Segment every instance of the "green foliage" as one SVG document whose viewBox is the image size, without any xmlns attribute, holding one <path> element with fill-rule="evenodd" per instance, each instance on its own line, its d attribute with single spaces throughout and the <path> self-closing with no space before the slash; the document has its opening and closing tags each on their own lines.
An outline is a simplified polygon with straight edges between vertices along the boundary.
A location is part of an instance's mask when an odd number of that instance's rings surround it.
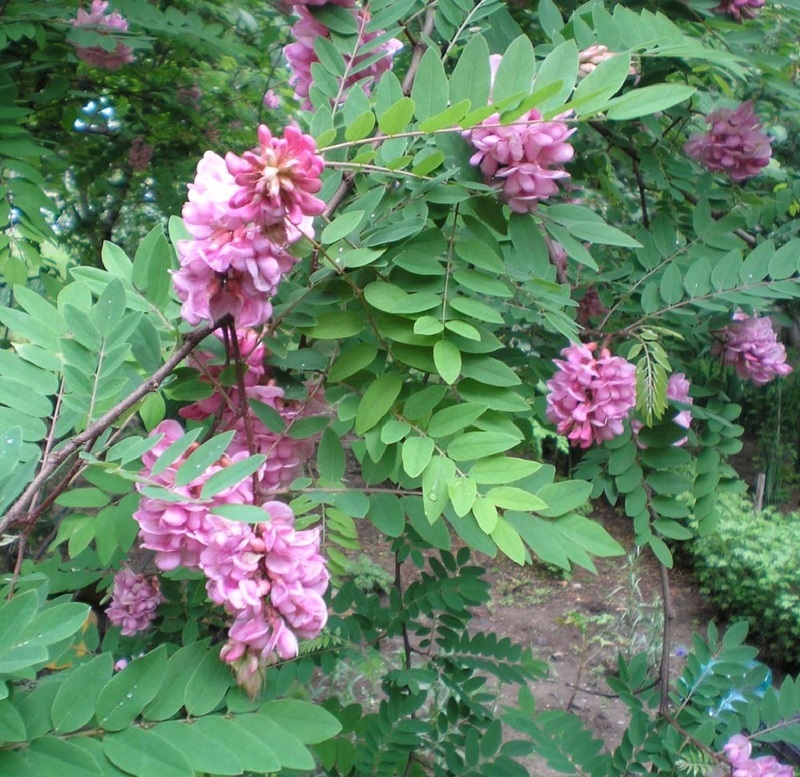
<svg viewBox="0 0 800 777">
<path fill-rule="evenodd" d="M 721 505 L 716 530 L 707 536 L 689 545 L 695 569 L 703 591 L 729 616 L 746 619 L 750 623 L 753 637 L 770 659 L 788 667 L 796 667 L 800 661 L 796 645 L 800 634 L 800 603 L 796 588 L 798 514 L 785 515 L 771 508 L 756 512 L 749 498 L 732 494 L 726 496 Z"/>
</svg>

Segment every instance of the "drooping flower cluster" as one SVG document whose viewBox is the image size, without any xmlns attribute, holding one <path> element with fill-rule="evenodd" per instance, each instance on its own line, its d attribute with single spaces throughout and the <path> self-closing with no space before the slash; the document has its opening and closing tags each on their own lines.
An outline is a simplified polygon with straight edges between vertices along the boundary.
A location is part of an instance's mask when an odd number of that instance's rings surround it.
<svg viewBox="0 0 800 777">
<path fill-rule="evenodd" d="M 769 317 L 750 316 L 742 311 L 737 311 L 734 315 L 731 323 L 719 333 L 720 339 L 711 350 L 722 357 L 723 364 L 733 366 L 737 374 L 743 379 L 750 380 L 757 386 L 764 385 L 779 376 L 783 377 L 791 373 L 792 369 L 786 362 L 786 353 L 784 345 L 778 341 Z"/>
<path fill-rule="evenodd" d="M 136 573 L 129 568 L 123 566 L 114 577 L 111 602 L 105 613 L 114 626 L 120 626 L 122 635 L 131 636 L 148 628 L 157 615 L 157 606 L 166 600 L 161 593 L 157 577 L 148 577 Z"/>
<path fill-rule="evenodd" d="M 472 130 L 467 131 L 463 134 L 477 150 L 469 160 L 472 165 L 479 166 L 488 183 L 497 185 L 512 211 L 519 213 L 533 212 L 539 200 L 549 198 L 558 191 L 557 179 L 570 178 L 562 165 L 572 159 L 575 150 L 566 140 L 575 132 L 562 121 L 543 121 L 539 110 L 533 109 L 515 124 L 501 126 L 499 114 L 493 114 Z"/>
<path fill-rule="evenodd" d="M 732 769 L 732 777 L 794 777 L 794 769 L 790 766 L 781 764 L 774 756 L 763 756 L 751 759 L 752 747 L 747 737 L 738 734 L 731 737 L 723 749 L 726 758 Z"/>
<path fill-rule="evenodd" d="M 728 174 L 733 181 L 739 182 L 756 175 L 768 164 L 772 154 L 771 139 L 763 132 L 759 119 L 754 113 L 752 102 L 747 101 L 734 110 L 722 108 L 712 112 L 705 118 L 711 128 L 705 133 L 691 137 L 683 147 L 687 155 L 713 172 L 723 172 Z"/>
<path fill-rule="evenodd" d="M 738 20 L 755 18 L 757 14 L 757 10 L 764 6 L 766 0 L 722 0 L 721 4 L 713 9 L 715 13 L 723 14 L 727 14 Z"/>
<path fill-rule="evenodd" d="M 572 444 L 583 448 L 612 439 L 623 432 L 623 424 L 635 405 L 636 384 L 635 377 L 635 366 L 621 357 L 612 356 L 607 348 L 602 348 L 596 359 L 597 343 L 571 345 L 561 351 L 564 360 L 553 360 L 558 370 L 547 384 L 550 393 L 547 397 L 547 418 L 556 424 L 559 433 L 568 437 Z"/>
<path fill-rule="evenodd" d="M 109 3 L 105 0 L 92 0 L 90 13 L 79 8 L 76 18 L 71 20 L 71 25 L 76 28 L 83 27 L 93 27 L 97 33 L 105 35 L 112 35 L 116 32 L 128 32 L 128 21 L 116 11 L 109 14 L 105 13 Z M 135 61 L 132 48 L 118 41 L 116 47 L 112 50 L 108 50 L 102 46 L 80 46 L 76 44 L 76 52 L 79 58 L 93 66 L 113 70 L 119 69 L 124 65 Z"/>
<path fill-rule="evenodd" d="M 368 11 L 354 8 L 352 3 L 338 2 L 334 4 L 347 7 L 354 15 L 357 27 L 358 43 L 356 56 L 344 54 L 346 69 L 341 92 L 356 83 L 360 83 L 365 92 L 369 93 L 371 84 L 377 82 L 382 74 L 392 67 L 394 54 L 402 47 L 402 43 L 394 38 L 381 42 L 384 31 L 365 32 L 370 18 Z M 297 99 L 301 101 L 304 109 L 312 109 L 312 104 L 309 95 L 313 82 L 311 66 L 319 61 L 313 47 L 319 38 L 330 38 L 330 30 L 303 5 L 295 3 L 299 18 L 292 27 L 291 32 L 294 42 L 284 47 L 284 54 L 292 72 L 289 83 L 294 88 Z M 309 2 L 308 6 L 322 4 Z"/>
<path fill-rule="evenodd" d="M 265 667 L 277 657 L 285 659 L 298 655 L 298 638 L 316 637 L 327 621 L 327 609 L 322 597 L 329 581 L 325 561 L 319 553 L 320 538 L 318 529 L 295 531 L 293 513 L 287 505 L 271 500 L 262 505 L 265 520 L 253 525 L 228 520 L 210 512 L 222 504 L 253 504 L 252 480 L 248 478 L 206 499 L 201 494 L 210 477 L 246 455 L 247 451 L 225 456 L 185 485 L 176 485 L 176 476 L 192 449 L 154 475 L 153 467 L 164 451 L 184 433 L 179 423 L 168 420 L 158 425 L 152 434 L 164 435 L 157 445 L 143 456 L 142 477 L 151 485 L 156 484 L 185 499 L 179 502 L 143 495 L 135 515 L 142 547 L 155 551 L 155 564 L 164 571 L 181 567 L 205 573 L 208 597 L 233 617 L 228 643 L 222 648 L 221 657 L 235 668 L 239 682 L 251 691 L 257 690 Z"/>
<path fill-rule="evenodd" d="M 196 178 L 189 188 L 189 200 L 183 208 L 184 222 L 193 239 L 178 242 L 180 269 L 173 274 L 173 283 L 182 303 L 182 316 L 194 326 L 202 320 L 214 321 L 226 314 L 231 314 L 238 326 L 256 326 L 268 321 L 272 311 L 270 299 L 282 277 L 298 261 L 286 248 L 304 235 L 313 236 L 312 219 L 324 211 L 324 203 L 314 196 L 322 186 L 319 179 L 324 165 L 312 138 L 293 126 L 287 128 L 283 138 L 274 137 L 265 125 L 258 128 L 259 147 L 240 156 L 229 153 L 225 159 L 208 150 L 198 165 Z"/>
<path fill-rule="evenodd" d="M 136 137 L 132 140 L 129 152 L 128 159 L 128 163 L 133 170 L 137 172 L 142 172 L 146 170 L 154 154 L 154 146 L 145 143 L 144 139 L 140 137 Z"/>
<path fill-rule="evenodd" d="M 222 371 L 224 365 L 213 360 L 210 354 L 196 350 L 193 357 L 204 373 L 200 378 L 218 386 L 213 395 L 181 409 L 180 414 L 186 419 L 202 420 L 216 414 L 218 419 L 217 426 L 218 431 L 234 431 L 235 435 L 228 449 L 229 455 L 250 454 L 247 430 L 249 424 L 252 437 L 253 453 L 265 454 L 266 460 L 256 473 L 259 488 L 264 492 L 270 492 L 287 485 L 301 474 L 303 466 L 313 453 L 316 438 L 295 439 L 288 435 L 277 433 L 266 427 L 250 408 L 250 401 L 260 402 L 276 411 L 287 426 L 300 417 L 324 412 L 324 404 L 318 396 L 321 387 L 314 385 L 309 388 L 309 398 L 303 402 L 284 399 L 284 392 L 270 377 L 264 364 L 266 351 L 254 330 L 238 330 L 238 345 L 245 369 L 244 380 L 247 408 L 246 421 L 242 411 L 239 390 L 236 386 L 222 389 L 217 379 Z"/>
</svg>

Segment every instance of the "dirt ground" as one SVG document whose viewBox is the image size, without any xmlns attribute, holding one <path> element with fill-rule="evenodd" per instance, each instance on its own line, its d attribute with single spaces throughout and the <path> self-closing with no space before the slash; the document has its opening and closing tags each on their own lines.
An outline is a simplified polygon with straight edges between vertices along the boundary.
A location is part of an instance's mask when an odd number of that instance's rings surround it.
<svg viewBox="0 0 800 777">
<path fill-rule="evenodd" d="M 659 569 L 650 552 L 635 553 L 630 519 L 600 504 L 593 514 L 626 550 L 627 556 L 597 560 L 597 575 L 579 568 L 567 577 L 537 565 L 521 568 L 506 559 L 484 559 L 492 577 L 492 603 L 473 620 L 474 629 L 494 632 L 531 648 L 535 656 L 548 662 L 549 676 L 530 684 L 539 709 L 567 709 L 579 715 L 596 736 L 604 740 L 609 750 L 618 744 L 627 725 L 627 708 L 611 695 L 603 677 L 615 672 L 618 651 L 626 655 L 648 650 L 655 666 L 660 658 L 663 620 L 661 615 Z M 669 573 L 674 612 L 671 627 L 671 675 L 675 678 L 682 670 L 681 648 L 691 645 L 691 635 L 716 616 L 713 606 L 698 592 L 691 572 L 677 567 Z M 558 774 L 539 763 L 530 763 L 532 776 L 543 777 Z"/>
</svg>

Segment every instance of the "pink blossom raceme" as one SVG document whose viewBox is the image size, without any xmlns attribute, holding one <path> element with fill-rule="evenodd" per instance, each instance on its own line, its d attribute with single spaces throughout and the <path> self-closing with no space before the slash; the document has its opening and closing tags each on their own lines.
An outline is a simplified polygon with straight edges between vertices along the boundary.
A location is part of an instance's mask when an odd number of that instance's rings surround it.
<svg viewBox="0 0 800 777">
<path fill-rule="evenodd" d="M 258 127 L 259 146 L 254 150 L 246 152 L 240 157 L 231 153 L 226 154 L 225 163 L 237 187 L 230 201 L 230 205 L 241 212 L 245 219 L 263 227 L 282 224 L 286 220 L 295 225 L 301 224 L 304 218 L 321 214 L 326 204 L 314 196 L 321 188 L 320 176 L 325 162 L 316 152 L 316 144 L 312 137 L 304 134 L 295 126 L 287 126 L 283 138 L 276 138 L 264 124 Z"/>
<path fill-rule="evenodd" d="M 723 14 L 727 14 L 738 20 L 755 18 L 757 14 L 757 10 L 764 6 L 766 0 L 722 0 L 721 4 L 713 9 L 715 13 Z"/>
<path fill-rule="evenodd" d="M 763 756 L 756 758 L 751 758 L 752 747 L 747 737 L 739 734 L 731 737 L 723 749 L 726 758 L 732 769 L 732 777 L 794 777 L 794 771 L 792 767 L 780 764 L 774 756 Z"/>
<path fill-rule="evenodd" d="M 554 360 L 558 370 L 547 384 L 550 393 L 547 397 L 547 418 L 556 424 L 559 433 L 568 437 L 573 445 L 588 449 L 593 442 L 600 443 L 614 438 L 623 432 L 623 423 L 635 405 L 635 366 L 620 357 L 612 356 L 606 348 L 600 349 L 600 358 L 595 358 L 596 343 L 570 345 L 561 352 L 565 360 Z"/>
<path fill-rule="evenodd" d="M 792 369 L 786 362 L 786 352 L 782 343 L 778 342 L 769 317 L 749 316 L 741 311 L 737 311 L 729 325 L 719 333 L 720 340 L 714 345 L 712 352 L 722 355 L 723 364 L 732 366 L 740 377 L 759 386 L 764 385 L 779 376 L 783 377 L 791 373 Z"/>
<path fill-rule="evenodd" d="M 512 211 L 519 213 L 532 212 L 540 199 L 546 199 L 558 191 L 557 179 L 570 178 L 560 165 L 572 159 L 575 150 L 566 140 L 575 132 L 562 121 L 541 121 L 541 113 L 534 108 L 516 124 L 501 126 L 499 114 L 493 114 L 474 129 L 467 131 L 463 134 L 477 150 L 469 162 L 479 168 L 488 182 L 497 184 Z"/>
<path fill-rule="evenodd" d="M 165 601 L 160 591 L 159 583 L 156 577 L 145 577 L 125 567 L 118 571 L 114 578 L 111 602 L 105 613 L 112 624 L 121 627 L 122 636 L 132 636 L 141 631 L 146 630 L 155 618 L 158 605 Z"/>
<path fill-rule="evenodd" d="M 113 36 L 115 32 L 124 34 L 128 29 L 128 22 L 116 10 L 110 14 L 105 13 L 109 3 L 105 0 L 92 0 L 90 13 L 82 9 L 78 10 L 77 17 L 70 22 L 73 27 L 93 27 L 98 34 Z M 100 45 L 87 47 L 76 45 L 76 52 L 79 58 L 92 66 L 112 70 L 120 69 L 124 64 L 131 63 L 135 60 L 132 49 L 128 46 L 119 41 L 113 50 L 108 50 Z"/>
<path fill-rule="evenodd" d="M 382 74 L 392 68 L 394 54 L 402 47 L 402 43 L 394 38 L 377 45 L 371 42 L 384 35 L 383 31 L 364 32 L 370 17 L 367 11 L 353 7 L 352 12 L 356 18 L 358 29 L 359 53 L 354 57 L 346 54 L 347 74 L 341 92 L 358 82 L 368 95 L 372 83 L 377 82 Z M 295 95 L 305 109 L 312 109 L 312 104 L 309 95 L 313 82 L 311 66 L 319 61 L 314 49 L 315 41 L 321 37 L 330 38 L 330 31 L 322 22 L 310 14 L 306 7 L 297 8 L 300 18 L 292 27 L 291 32 L 294 42 L 283 48 L 292 74 L 288 83 L 294 87 Z M 383 54 L 368 64 L 377 54 Z M 348 3 L 348 8 L 354 4 Z"/>
<path fill-rule="evenodd" d="M 759 118 L 754 114 L 752 102 L 747 101 L 734 110 L 723 108 L 712 112 L 705 118 L 710 127 L 706 133 L 691 137 L 683 147 L 687 155 L 713 172 L 726 172 L 734 182 L 739 182 L 756 175 L 768 164 L 772 154 L 771 139 L 763 133 Z"/>
<path fill-rule="evenodd" d="M 146 170 L 152 158 L 154 151 L 154 147 L 145 143 L 142 137 L 137 137 L 132 140 L 128 158 L 128 163 L 133 170 L 137 172 L 142 172 Z"/>
</svg>

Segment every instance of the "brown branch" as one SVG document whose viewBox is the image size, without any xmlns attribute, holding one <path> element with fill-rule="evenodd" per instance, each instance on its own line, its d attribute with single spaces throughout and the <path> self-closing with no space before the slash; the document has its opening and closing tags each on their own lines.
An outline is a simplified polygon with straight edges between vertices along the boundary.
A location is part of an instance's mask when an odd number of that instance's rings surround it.
<svg viewBox="0 0 800 777">
<path fill-rule="evenodd" d="M 435 12 L 433 7 L 429 7 L 426 12 L 421 34 L 419 38 L 415 41 L 410 63 L 402 84 L 403 94 L 407 96 L 410 94 L 414 81 L 422 59 L 428 47 L 425 38 L 429 37 L 433 32 L 435 16 Z"/>
<path fill-rule="evenodd" d="M 29 507 L 48 479 L 60 466 L 67 459 L 91 442 L 124 413 L 150 392 L 157 390 L 162 382 L 186 357 L 198 344 L 219 327 L 225 325 L 230 318 L 227 314 L 222 319 L 184 336 L 182 344 L 162 366 L 130 394 L 93 423 L 83 432 L 70 439 L 43 464 L 39 472 L 22 494 L 0 520 L 0 534 L 11 525 L 25 518 Z"/>
</svg>

